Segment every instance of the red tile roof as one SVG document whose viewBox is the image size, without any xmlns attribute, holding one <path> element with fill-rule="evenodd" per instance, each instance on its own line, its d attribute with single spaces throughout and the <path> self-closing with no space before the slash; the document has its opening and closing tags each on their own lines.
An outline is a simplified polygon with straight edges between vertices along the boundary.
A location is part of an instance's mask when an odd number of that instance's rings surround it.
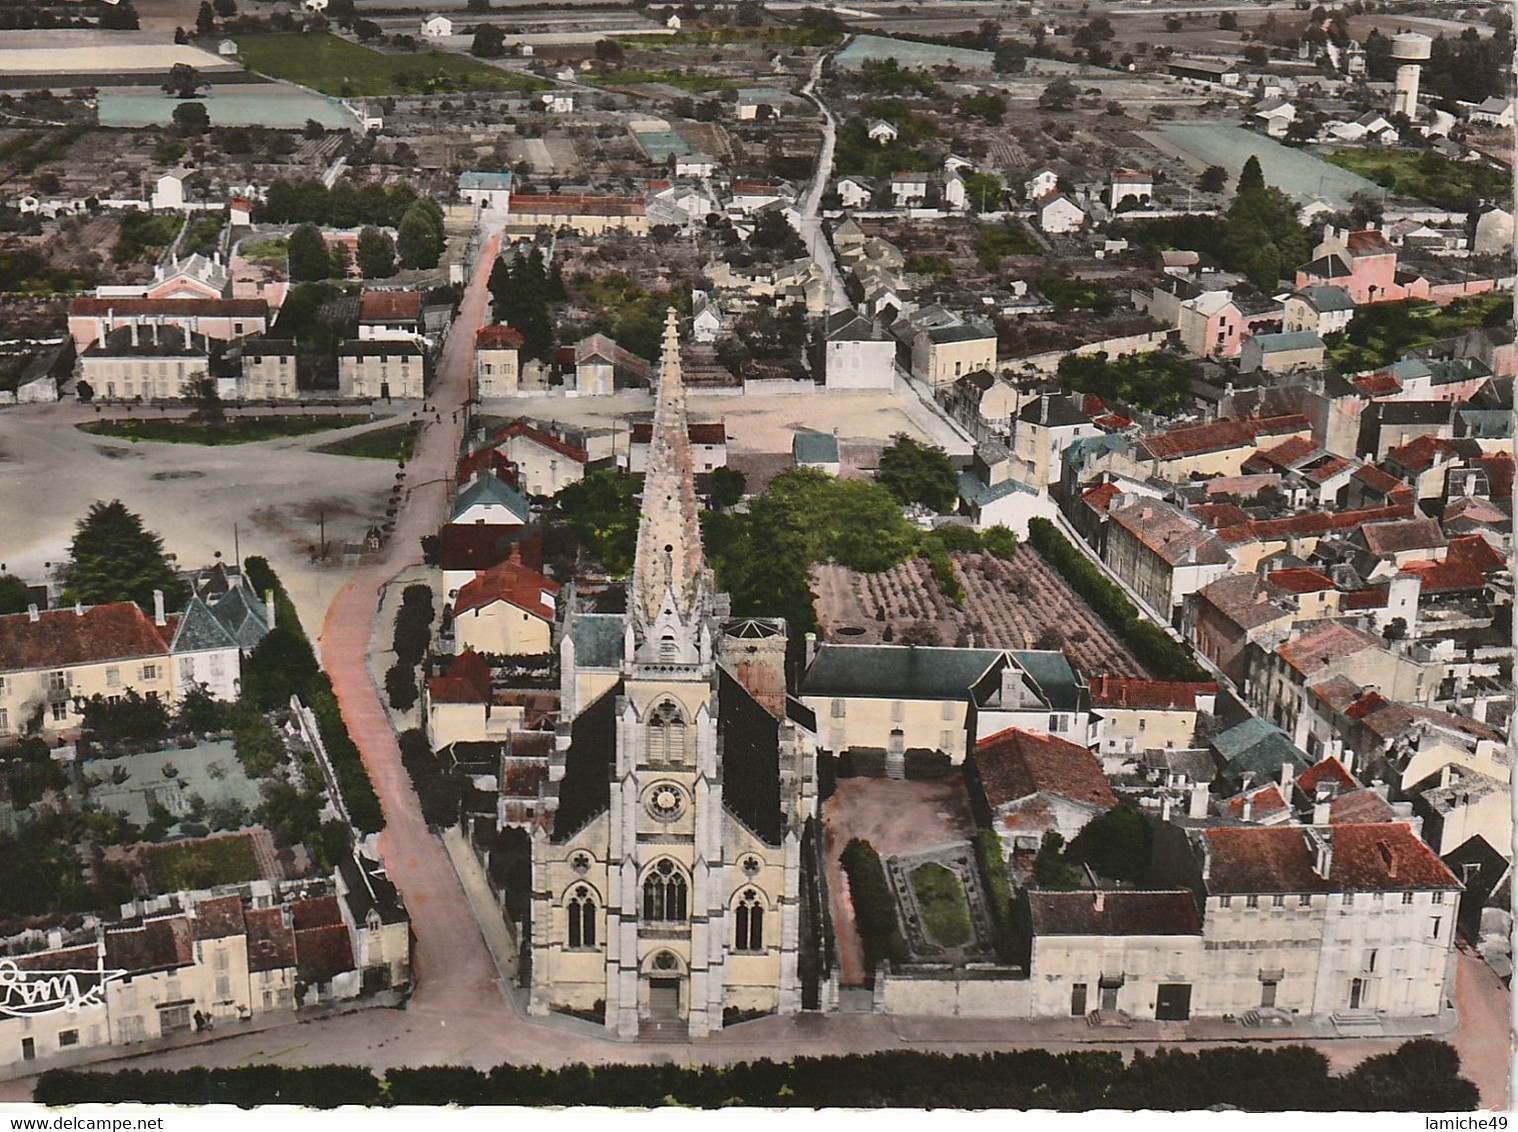
<svg viewBox="0 0 1518 1132">
<path fill-rule="evenodd" d="M 1489 573 L 1508 569 L 1508 562 L 1480 535 L 1455 536 L 1449 540 L 1446 561 L 1471 565 L 1485 573 Z"/>
<path fill-rule="evenodd" d="M 515 556 L 490 568 L 460 588 L 454 604 L 454 613 L 457 617 L 469 609 L 482 608 L 496 601 L 503 601 L 547 621 L 553 621 L 555 611 L 553 606 L 544 601 L 543 594 L 556 595 L 560 586 L 524 564 Z"/>
<path fill-rule="evenodd" d="M 108 930 L 106 934 L 106 965 L 132 972 L 142 972 L 187 966 L 194 963 L 194 946 L 188 920 L 183 915 L 146 922 L 139 927 Z"/>
<path fill-rule="evenodd" d="M 1277 647 L 1277 654 L 1291 667 L 1305 674 L 1315 673 L 1334 661 L 1358 654 L 1368 649 L 1384 649 L 1384 643 L 1379 639 L 1338 621 L 1329 621 L 1312 627 Z"/>
<path fill-rule="evenodd" d="M 524 194 L 512 192 L 510 196 L 510 210 L 514 213 L 547 213 L 561 215 L 640 216 L 645 214 L 645 203 L 640 197 L 617 195 Z"/>
<path fill-rule="evenodd" d="M 1381 556 L 1417 550 L 1446 548 L 1447 542 L 1437 521 L 1429 517 L 1416 517 L 1405 519 L 1364 524 L 1360 528 L 1360 534 L 1366 546 L 1371 552 Z"/>
<path fill-rule="evenodd" d="M 1508 452 L 1485 453 L 1477 458 L 1488 473 L 1490 497 L 1494 499 L 1512 499 L 1514 478 L 1515 463 L 1513 454 Z"/>
<path fill-rule="evenodd" d="M 488 447 L 469 453 L 462 457 L 456 470 L 456 484 L 463 485 L 471 481 L 480 474 L 491 474 L 514 487 L 519 487 L 513 464 L 507 458 L 498 448 Z"/>
<path fill-rule="evenodd" d="M 1343 456 L 1330 454 L 1321 457 L 1298 469 L 1298 473 L 1315 483 L 1322 484 L 1336 476 L 1351 465 L 1351 461 Z"/>
<path fill-rule="evenodd" d="M 720 422 L 711 423 L 688 423 L 688 437 L 691 444 L 721 445 L 726 443 L 725 423 Z M 651 443 L 652 429 L 652 422 L 642 421 L 633 423 L 631 431 L 631 443 L 647 445 Z"/>
<path fill-rule="evenodd" d="M 1258 451 L 1241 465 L 1244 472 L 1265 471 L 1271 469 L 1282 471 L 1289 469 L 1293 464 L 1317 451 L 1319 447 L 1312 439 L 1294 436 L 1274 447 Z"/>
<path fill-rule="evenodd" d="M 1326 877 L 1315 871 L 1315 855 L 1308 830 L 1293 826 L 1246 826 L 1214 828 L 1203 831 L 1211 847 L 1210 870 L 1205 882 L 1210 893 L 1298 893 L 1427 889 L 1453 890 L 1459 887 L 1454 875 L 1424 843 L 1403 823 L 1368 823 L 1314 828 L 1313 832 L 1326 840 L 1332 850 Z"/>
<path fill-rule="evenodd" d="M 1351 477 L 1385 497 L 1393 493 L 1409 491 L 1408 485 L 1404 481 L 1375 465 L 1364 464 L 1357 468 Z"/>
<path fill-rule="evenodd" d="M 250 909 L 245 913 L 247 933 L 248 965 L 250 972 L 258 972 L 296 967 L 296 960 L 294 936 L 279 907 Z"/>
<path fill-rule="evenodd" d="M 168 656 L 172 626 L 159 627 L 132 602 L 119 602 L 87 608 L 81 616 L 72 608 L 42 611 L 34 623 L 27 612 L 0 616 L 0 671 L 58 668 L 116 660 Z"/>
<path fill-rule="evenodd" d="M 428 684 L 429 699 L 435 703 L 463 703 L 480 704 L 489 703 L 491 698 L 491 671 L 487 662 L 471 649 L 466 649 L 453 660 L 444 673 L 431 677 Z"/>
<path fill-rule="evenodd" d="M 544 431 L 524 421 L 518 420 L 512 422 L 497 432 L 491 440 L 498 445 L 509 439 L 523 437 L 583 464 L 587 458 L 584 450 Z"/>
<path fill-rule="evenodd" d="M 190 921 L 195 940 L 215 939 L 244 934 L 245 929 L 244 914 L 241 897 L 234 895 L 201 901 L 195 910 L 195 917 Z"/>
<path fill-rule="evenodd" d="M 1104 482 L 1087 487 L 1082 493 L 1082 497 L 1086 504 L 1099 513 L 1107 511 L 1113 499 L 1121 494 L 1121 490 L 1115 482 Z"/>
<path fill-rule="evenodd" d="M 1173 709 L 1195 710 L 1197 696 L 1215 696 L 1217 689 L 1215 681 L 1185 682 L 1158 680 L 1102 674 L 1092 677 L 1090 681 L 1091 706 L 1128 708 Z"/>
<path fill-rule="evenodd" d="M 1357 787 L 1358 783 L 1337 758 L 1328 757 L 1297 775 L 1295 781 L 1302 790 L 1309 793 L 1314 792 L 1320 783 L 1334 783 L 1341 789 L 1351 789 Z"/>
<path fill-rule="evenodd" d="M 1351 380 L 1359 391 L 1373 398 L 1380 396 L 1392 396 L 1401 392 L 1402 387 L 1395 377 L 1387 373 L 1379 372 L 1357 376 Z"/>
<path fill-rule="evenodd" d="M 1063 892 L 1047 890 L 1032 890 L 1027 896 L 1033 935 L 1046 936 L 1168 936 L 1201 934 L 1201 924 L 1191 891 L 1107 891 L 1099 893 L 1088 891 Z"/>
<path fill-rule="evenodd" d="M 482 572 L 508 559 L 515 548 L 524 564 L 534 569 L 541 569 L 543 564 L 543 536 L 541 530 L 535 529 L 523 537 L 520 527 L 503 528 L 485 524 L 448 524 L 440 529 L 439 565 L 445 570 Z"/>
<path fill-rule="evenodd" d="M 1411 504 L 1405 503 L 1383 507 L 1333 512 L 1301 513 L 1283 518 L 1256 520 L 1219 530 L 1217 535 L 1224 543 L 1236 543 L 1257 540 L 1285 539 L 1324 534 L 1331 530 L 1351 528 L 1370 522 L 1403 517 L 1411 513 Z"/>
<path fill-rule="evenodd" d="M 1443 438 L 1425 434 L 1416 437 L 1402 445 L 1389 449 L 1386 455 L 1388 459 L 1412 472 L 1424 472 L 1442 459 L 1453 459 L 1458 453 L 1456 448 Z"/>
<path fill-rule="evenodd" d="M 1330 825 L 1374 823 L 1385 823 L 1394 821 L 1396 816 L 1391 806 L 1373 789 L 1362 787 L 1339 794 L 1330 802 L 1329 821 Z"/>
<path fill-rule="evenodd" d="M 1360 610 L 1386 607 L 1388 599 L 1388 588 L 1385 583 L 1347 592 L 1343 599 L 1342 606 L 1344 610 Z"/>
<path fill-rule="evenodd" d="M 976 744 L 973 756 L 989 805 L 998 807 L 1038 793 L 1046 793 L 1107 808 L 1116 806 L 1116 799 L 1096 757 L 1083 747 L 1050 735 L 1012 728 L 982 739 Z"/>
<path fill-rule="evenodd" d="M 1299 594 L 1325 591 L 1335 589 L 1332 579 L 1317 570 L 1308 568 L 1288 568 L 1270 571 L 1267 576 L 1270 582 L 1288 591 Z"/>
<path fill-rule="evenodd" d="M 1345 242 L 1351 256 L 1379 255 L 1395 253 L 1385 236 L 1377 228 L 1350 231 Z"/>
<path fill-rule="evenodd" d="M 1301 414 L 1287 414 L 1267 418 L 1223 419 L 1172 429 L 1140 439 L 1140 444 L 1154 459 L 1166 459 L 1201 454 L 1254 444 L 1259 437 L 1278 435 L 1311 430 L 1310 421 Z"/>
<path fill-rule="evenodd" d="M 347 928 L 339 924 L 295 930 L 294 935 L 298 979 L 307 984 L 326 983 L 338 974 L 354 970 L 355 966 L 350 938 Z"/>
<path fill-rule="evenodd" d="M 1268 487 L 1278 487 L 1280 482 L 1279 473 L 1228 476 L 1219 476 L 1203 481 L 1203 485 L 1208 495 L 1236 495 L 1246 497 L 1254 495 Z"/>
<path fill-rule="evenodd" d="M 1230 561 L 1227 552 L 1213 533 L 1197 524 L 1170 505 L 1156 501 L 1139 501 L 1110 511 L 1112 522 L 1131 533 L 1134 538 L 1170 566 L 1226 564 Z"/>
<path fill-rule="evenodd" d="M 1235 503 L 1203 503 L 1189 508 L 1188 513 L 1206 526 L 1214 530 L 1243 523 L 1249 522 L 1249 516 Z"/>
<path fill-rule="evenodd" d="M 422 301 L 420 292 L 412 290 L 373 290 L 365 288 L 360 295 L 359 322 L 379 322 L 418 321 L 421 317 Z"/>
<path fill-rule="evenodd" d="M 1486 576 L 1479 568 L 1469 562 L 1453 561 L 1422 561 L 1405 564 L 1400 573 L 1416 575 L 1420 580 L 1422 593 L 1431 595 L 1480 591 L 1486 587 Z"/>
<path fill-rule="evenodd" d="M 325 896 L 291 902 L 290 907 L 293 925 L 296 930 L 313 928 L 343 923 L 337 896 Z"/>
<path fill-rule="evenodd" d="M 521 332 L 506 324 L 497 323 L 481 327 L 476 333 L 475 346 L 477 350 L 486 349 L 519 349 L 524 341 Z"/>
<path fill-rule="evenodd" d="M 1276 784 L 1270 784 L 1256 789 L 1252 792 L 1246 791 L 1228 800 L 1227 806 L 1230 816 L 1244 820 L 1244 804 L 1247 799 L 1250 803 L 1250 821 L 1258 821 L 1288 809 L 1288 805 Z"/>
<path fill-rule="evenodd" d="M 97 966 L 98 952 L 94 943 L 12 957 L 19 969 L 40 971 L 95 970 Z"/>
</svg>

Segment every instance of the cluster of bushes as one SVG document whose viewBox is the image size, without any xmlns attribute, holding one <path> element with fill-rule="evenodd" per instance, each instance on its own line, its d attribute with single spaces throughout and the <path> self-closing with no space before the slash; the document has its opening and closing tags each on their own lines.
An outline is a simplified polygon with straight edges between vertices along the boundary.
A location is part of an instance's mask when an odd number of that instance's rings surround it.
<svg viewBox="0 0 1518 1132">
<path fill-rule="evenodd" d="M 1107 401 L 1150 412 L 1165 412 L 1177 409 L 1189 392 L 1193 376 L 1193 364 L 1176 355 L 1165 352 L 1149 352 L 1129 355 L 1112 360 L 1100 353 L 1093 356 L 1067 355 L 1059 362 L 1058 371 L 1061 384 L 1069 389 L 1098 396 Z"/>
<path fill-rule="evenodd" d="M 460 804 L 464 787 L 463 779 L 446 771 L 439 763 L 423 730 L 413 728 L 402 733 L 398 740 L 403 766 L 407 772 L 419 800 L 423 818 L 429 826 L 447 828 L 458 822 Z"/>
<path fill-rule="evenodd" d="M 1051 521 L 1034 517 L 1029 524 L 1030 541 L 1038 552 L 1106 623 L 1154 676 L 1169 680 L 1198 680 L 1207 678 L 1207 673 L 1192 660 L 1186 647 L 1173 639 L 1158 625 L 1143 616 L 1116 584 L 1112 582 L 1056 529 Z"/>
<path fill-rule="evenodd" d="M 895 963 L 905 962 L 907 955 L 896 912 L 896 902 L 891 890 L 879 855 L 868 841 L 854 837 L 849 841 L 841 855 L 841 862 L 846 875 L 857 928 L 863 945 L 866 967 L 872 973 L 880 962 L 888 960 Z"/>
<path fill-rule="evenodd" d="M 963 587 L 954 571 L 951 554 L 984 552 L 1010 562 L 1017 548 L 1017 535 L 1005 526 L 996 526 L 980 532 L 970 526 L 941 526 L 925 533 L 918 540 L 918 554 L 927 560 L 938 588 L 948 600 L 957 603 L 965 598 Z"/>
<path fill-rule="evenodd" d="M 419 696 L 416 668 L 426 655 L 430 643 L 433 612 L 431 587 L 424 584 L 406 586 L 396 619 L 393 644 L 397 659 L 385 675 L 385 687 L 390 706 L 397 711 L 409 711 Z"/>
<path fill-rule="evenodd" d="M 273 1065 L 175 1070 L 120 1070 L 109 1074 L 52 1069 L 39 1076 L 32 1098 L 40 1104 L 142 1103 L 233 1104 L 246 1108 L 272 1103 L 327 1109 L 345 1105 L 462 1105 L 664 1107 L 1037 1109 L 1076 1112 L 1103 1109 L 1182 1111 L 1229 1108 L 1251 1111 L 1383 1111 L 1454 1112 L 1475 1109 L 1481 1101 L 1476 1086 L 1459 1075 L 1460 1055 L 1442 1040 L 1415 1039 L 1386 1054 L 1369 1057 L 1344 1076 L 1332 1076 L 1327 1055 L 1304 1045 L 1236 1046 L 1196 1050 L 1135 1050 L 1131 1062 L 1115 1051 L 1054 1052 L 1033 1049 L 999 1053 L 947 1055 L 904 1050 L 777 1062 L 766 1059 L 723 1066 L 651 1065 L 502 1065 L 490 1070 L 456 1067 L 391 1068 L 382 1078 L 350 1065 L 295 1068 Z"/>
<path fill-rule="evenodd" d="M 410 185 L 398 184 L 388 187 L 377 184 L 357 186 L 341 183 L 330 189 L 319 180 L 296 182 L 277 181 L 270 185 L 265 199 L 258 210 L 260 222 L 275 224 L 311 223 L 336 228 L 349 229 L 366 225 L 397 228 L 408 210 L 420 197 Z"/>
<path fill-rule="evenodd" d="M 1013 923 L 1013 897 L 1000 837 L 995 829 L 987 827 L 978 831 L 974 843 L 978 862 L 985 881 L 993 921 L 996 929 L 998 950 L 1002 951 L 1010 942 Z"/>
<path fill-rule="evenodd" d="M 271 683 L 267 656 L 260 662 L 266 643 L 278 633 L 285 632 L 283 652 L 297 663 L 298 685 L 291 690 L 312 709 L 353 825 L 362 833 L 377 832 L 384 827 L 383 813 L 359 751 L 350 736 L 329 680 L 316 661 L 314 651 L 302 628 L 294 606 L 266 559 L 251 556 L 245 563 L 246 576 L 256 592 L 274 592 L 277 626 L 253 652 L 243 678 L 246 690 L 250 674 Z"/>
</svg>

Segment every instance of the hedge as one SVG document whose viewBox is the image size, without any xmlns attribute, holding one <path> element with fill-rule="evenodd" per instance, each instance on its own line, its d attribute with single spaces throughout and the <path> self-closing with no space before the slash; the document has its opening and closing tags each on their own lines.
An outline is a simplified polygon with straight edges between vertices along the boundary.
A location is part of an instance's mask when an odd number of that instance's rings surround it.
<svg viewBox="0 0 1518 1132">
<path fill-rule="evenodd" d="M 313 712 L 353 826 L 362 833 L 377 832 L 385 827 L 383 813 L 361 756 L 349 733 L 327 675 L 321 669 L 292 602 L 267 561 L 261 557 L 249 557 L 243 567 L 256 592 L 274 591 L 277 622 L 297 636 L 309 654 L 314 673 L 297 693 Z"/>
<path fill-rule="evenodd" d="M 849 841 L 841 855 L 841 862 L 847 876 L 856 925 L 864 947 L 866 965 L 871 974 L 882 960 L 903 963 L 907 955 L 896 912 L 896 902 L 888 883 L 880 857 L 868 841 L 856 838 Z"/>
<path fill-rule="evenodd" d="M 1209 674 L 1192 660 L 1188 648 L 1176 641 L 1160 626 L 1142 615 L 1120 588 L 1063 536 L 1049 519 L 1034 518 L 1029 521 L 1029 537 L 1032 545 L 1045 560 L 1086 602 L 1121 639 L 1151 674 L 1162 679 L 1191 681 L 1207 679 Z"/>
<path fill-rule="evenodd" d="M 995 829 L 985 828 L 979 831 L 974 842 L 979 863 L 987 884 L 990 906 L 999 933 L 1010 931 L 1013 918 L 1013 898 L 1000 837 Z"/>
<path fill-rule="evenodd" d="M 344 1105 L 464 1105 L 661 1107 L 1009 1109 L 1081 1112 L 1097 1109 L 1192 1111 L 1224 1107 L 1261 1112 L 1312 1111 L 1469 1112 L 1480 1103 L 1475 1085 L 1459 1076 L 1459 1055 L 1445 1042 L 1420 1039 L 1404 1043 L 1393 1053 L 1370 1058 L 1342 1077 L 1332 1076 L 1326 1055 L 1305 1045 L 1235 1046 L 1195 1050 L 1136 1050 L 1127 1064 L 1120 1052 L 1087 1050 L 1058 1053 L 1043 1050 L 951 1055 L 903 1050 L 776 1062 L 766 1059 L 723 1066 L 665 1064 L 544 1067 L 506 1064 L 487 1071 L 455 1066 L 388 1069 L 382 1079 L 366 1069 L 338 1066 L 304 1068 L 264 1065 L 224 1069 L 85 1071 L 52 1069 L 40 1075 L 32 1096 L 39 1103 L 58 1106 L 94 1103 L 291 1104 L 328 1108 Z"/>
</svg>

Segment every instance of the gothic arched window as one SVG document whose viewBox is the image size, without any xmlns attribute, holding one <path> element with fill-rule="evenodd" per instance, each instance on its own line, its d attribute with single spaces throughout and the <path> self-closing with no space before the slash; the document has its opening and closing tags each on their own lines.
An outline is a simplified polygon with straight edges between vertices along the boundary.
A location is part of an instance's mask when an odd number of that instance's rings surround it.
<svg viewBox="0 0 1518 1132">
<path fill-rule="evenodd" d="M 568 916 L 568 946 L 572 948 L 585 947 L 594 947 L 596 943 L 596 906 L 594 897 L 587 886 L 581 885 L 576 887 L 566 905 Z"/>
<path fill-rule="evenodd" d="M 643 920 L 653 922 L 683 922 L 687 920 L 687 882 L 671 861 L 660 860 L 643 884 Z"/>
<path fill-rule="evenodd" d="M 755 889 L 746 889 L 735 911 L 736 928 L 734 946 L 737 951 L 758 951 L 763 949 L 763 925 L 764 911 Z"/>
<path fill-rule="evenodd" d="M 651 763 L 681 764 L 686 763 L 687 725 L 678 707 L 672 701 L 663 701 L 652 711 L 648 727 L 648 756 Z"/>
</svg>

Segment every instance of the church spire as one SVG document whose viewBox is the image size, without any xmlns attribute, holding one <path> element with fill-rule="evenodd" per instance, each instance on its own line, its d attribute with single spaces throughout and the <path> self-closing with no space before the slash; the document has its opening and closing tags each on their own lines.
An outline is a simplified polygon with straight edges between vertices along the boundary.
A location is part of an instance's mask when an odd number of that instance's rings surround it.
<svg viewBox="0 0 1518 1132">
<path fill-rule="evenodd" d="M 681 366 L 677 313 L 672 307 L 666 317 L 649 457 L 643 490 L 630 611 L 646 631 L 662 618 L 667 623 L 671 616 L 690 632 L 709 601 L 709 578 L 703 555 Z"/>
</svg>

